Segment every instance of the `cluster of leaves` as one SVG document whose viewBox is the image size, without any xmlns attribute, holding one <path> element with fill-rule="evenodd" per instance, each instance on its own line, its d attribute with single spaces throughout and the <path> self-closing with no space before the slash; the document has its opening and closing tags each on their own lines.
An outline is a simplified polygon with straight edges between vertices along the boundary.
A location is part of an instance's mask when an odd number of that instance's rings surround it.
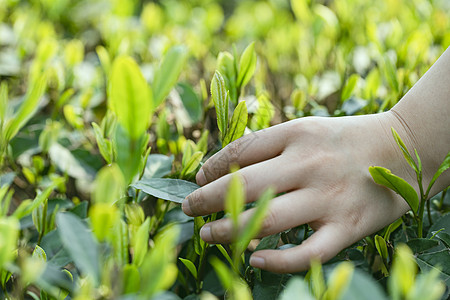
<svg viewBox="0 0 450 300">
<path fill-rule="evenodd" d="M 324 266 L 314 263 L 309 273 L 279 275 L 251 268 L 248 263 L 249 253 L 256 249 L 283 249 L 300 243 L 313 232 L 305 225 L 265 238 L 256 246 L 252 240 L 264 217 L 273 192 L 266 190 L 255 207 L 245 204 L 243 188 L 238 175 L 234 176 L 227 194 L 225 212 L 192 219 L 182 213 L 179 203 L 199 186 L 192 182 L 199 166 L 211 154 L 247 133 L 289 119 L 311 115 L 336 116 L 381 112 L 393 106 L 450 43 L 449 23 L 450 17 L 446 1 L 419 0 L 408 2 L 384 0 L 369 4 L 362 0 L 220 1 L 207 0 L 175 1 L 96 0 L 92 1 L 0 0 L 0 215 L 0 297 L 18 299 L 125 299 L 221 297 L 266 299 L 298 297 L 324 299 L 398 299 L 436 299 L 448 297 L 450 281 L 450 193 L 444 191 L 428 201 L 431 185 L 418 195 L 399 178 L 380 167 L 371 168 L 374 180 L 396 190 L 411 205 L 412 211 L 386 228 L 345 250 Z M 223 217 L 232 218 L 237 238 L 233 245 L 209 245 L 200 239 L 199 230 L 206 223 Z M 398 136 L 393 134 L 421 184 L 422 169 L 419 156 L 414 160 Z M 246 208 L 256 212 L 244 231 L 238 233 L 239 215 Z M 436 176 L 449 166 L 448 156 Z"/>
</svg>

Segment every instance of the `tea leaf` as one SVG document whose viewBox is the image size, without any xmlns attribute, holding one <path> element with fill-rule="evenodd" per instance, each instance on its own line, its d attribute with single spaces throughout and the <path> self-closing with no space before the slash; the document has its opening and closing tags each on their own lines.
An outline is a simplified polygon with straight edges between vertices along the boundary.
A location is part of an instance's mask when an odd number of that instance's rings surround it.
<svg viewBox="0 0 450 300">
<path fill-rule="evenodd" d="M 300 299 L 307 300 L 312 300 L 317 299 L 310 294 L 308 286 L 302 278 L 298 276 L 295 276 L 288 281 L 288 283 L 286 287 L 281 294 L 279 299 L 282 300 Z"/>
<path fill-rule="evenodd" d="M 200 187 L 196 184 L 191 182 L 178 179 L 162 178 L 150 178 L 148 179 L 144 179 L 137 182 L 131 186 L 157 198 L 172 201 L 177 203 L 181 203 L 188 195 Z"/>
<path fill-rule="evenodd" d="M 110 164 L 112 163 L 112 151 L 111 144 L 107 139 L 103 137 L 103 134 L 101 128 L 94 122 L 92 122 L 92 126 L 94 131 L 94 133 L 96 140 L 100 153 L 107 163 Z"/>
<path fill-rule="evenodd" d="M 257 58 L 256 53 L 254 49 L 254 42 L 252 42 L 244 51 L 240 59 L 239 64 L 239 70 L 237 78 L 237 86 L 239 89 L 243 87 L 249 82 L 255 71 L 256 67 Z"/>
<path fill-rule="evenodd" d="M 375 236 L 375 242 L 376 248 L 378 252 L 385 262 L 388 258 L 388 253 L 386 243 L 382 236 L 376 235 Z"/>
<path fill-rule="evenodd" d="M 8 106 L 8 86 L 6 82 L 2 82 L 0 86 L 0 128 L 1 128 L 6 117 L 6 114 Z"/>
<path fill-rule="evenodd" d="M 192 261 L 183 258 L 179 258 L 179 260 L 183 263 L 193 276 L 196 280 L 197 278 L 197 270 L 195 266 Z"/>
<path fill-rule="evenodd" d="M 143 177 L 143 179 L 154 178 L 161 178 L 171 173 L 172 169 L 172 164 L 175 156 L 168 156 L 160 154 L 149 154 Z"/>
<path fill-rule="evenodd" d="M 224 147 L 228 144 L 237 139 L 243 136 L 247 124 L 248 116 L 247 109 L 245 101 L 241 101 L 235 109 L 232 117 L 231 122 L 226 135 L 223 140 L 222 147 Z"/>
<path fill-rule="evenodd" d="M 416 192 L 412 186 L 403 179 L 391 173 L 391 171 L 385 168 L 376 166 L 374 167 L 369 167 L 369 171 L 373 178 L 376 183 L 387 187 L 391 189 L 401 196 L 409 205 L 415 214 L 417 212 L 419 205 L 419 200 Z"/>
<path fill-rule="evenodd" d="M 392 134 L 396 142 L 403 154 L 405 158 L 408 163 L 416 172 L 417 174 L 419 171 L 419 169 L 416 164 L 409 152 L 406 146 L 398 134 L 392 126 L 391 128 Z"/>
<path fill-rule="evenodd" d="M 417 267 L 413 254 L 409 248 L 405 244 L 401 244 L 396 247 L 396 251 L 394 257 L 393 264 L 391 270 L 391 275 L 388 281 L 388 287 L 391 296 L 395 299 L 399 299 L 403 298 L 407 295 L 414 284 Z"/>
<path fill-rule="evenodd" d="M 220 52 L 218 56 L 217 63 L 217 67 L 218 71 L 222 74 L 226 85 L 226 88 L 229 92 L 231 101 L 236 104 L 238 99 L 237 98 L 236 81 L 237 71 L 235 67 L 235 59 L 231 53 L 224 51 L 226 52 Z"/>
<path fill-rule="evenodd" d="M 163 59 L 159 68 L 157 69 L 152 86 L 154 93 L 154 98 L 155 108 L 159 106 L 163 101 L 170 91 L 175 84 L 184 66 L 188 56 L 188 50 L 183 46 L 176 46 L 169 49 L 165 55 Z"/>
<path fill-rule="evenodd" d="M 133 236 L 131 240 L 134 253 L 133 264 L 137 266 L 138 268 L 143 262 L 144 258 L 147 253 L 148 249 L 149 234 L 150 226 L 150 218 L 147 218 L 144 223 L 141 224 L 138 229 L 135 235 L 136 236 Z"/>
<path fill-rule="evenodd" d="M 182 178 L 183 177 L 186 175 L 191 173 L 196 170 L 200 163 L 203 157 L 203 153 L 199 151 L 198 151 L 194 153 L 193 154 L 189 160 L 186 164 L 184 168 L 181 173 Z"/>
<path fill-rule="evenodd" d="M 228 189 L 226 196 L 225 205 L 225 211 L 230 217 L 233 223 L 234 230 L 237 230 L 239 224 L 238 219 L 240 214 L 243 210 L 245 201 L 245 194 L 243 183 L 239 174 L 235 172 L 231 175 L 232 177 Z"/>
<path fill-rule="evenodd" d="M 211 82 L 211 94 L 214 105 L 216 109 L 218 127 L 223 136 L 226 136 L 227 130 L 228 119 L 228 115 L 229 97 L 225 87 L 225 83 L 223 77 L 217 69 Z"/>
<path fill-rule="evenodd" d="M 358 74 L 354 73 L 356 74 L 353 74 L 348 78 L 346 83 L 344 87 L 343 88 L 341 95 L 341 101 L 344 101 L 350 98 L 350 97 L 358 82 L 359 78 L 360 78 Z"/>
<path fill-rule="evenodd" d="M 14 258 L 14 252 L 17 247 L 17 241 L 19 234 L 20 225 L 17 218 L 11 217 L 2 217 L 0 220 L 0 234 L 2 241 L 0 248 L 0 269 L 3 270 L 3 266 Z"/>
<path fill-rule="evenodd" d="M 137 293 L 140 288 L 140 284 L 141 278 L 138 268 L 134 265 L 128 264 L 123 267 L 122 273 L 123 271 L 123 293 L 126 294 L 130 294 Z"/>
<path fill-rule="evenodd" d="M 111 232 L 113 227 L 118 221 L 120 216 L 117 207 L 108 203 L 103 202 L 99 202 L 91 206 L 89 210 L 89 217 L 91 222 L 91 226 L 92 230 L 99 241 L 103 241 L 108 238 Z"/>
<path fill-rule="evenodd" d="M 428 194 L 438 177 L 449 168 L 450 168 L 450 152 L 448 152 L 444 160 L 439 167 L 437 172 L 434 175 L 427 189 L 426 195 L 428 195 Z"/>
<path fill-rule="evenodd" d="M 117 58 L 113 64 L 111 72 L 111 78 L 109 84 L 108 103 L 110 108 L 117 116 L 119 122 L 126 131 L 132 140 L 136 140 L 145 133 L 149 125 L 152 112 L 154 107 L 152 93 L 137 64 L 131 57 L 122 56 Z"/>
<path fill-rule="evenodd" d="M 63 245 L 70 255 L 76 265 L 84 274 L 92 276 L 95 283 L 99 283 L 100 279 L 100 273 L 98 245 L 91 232 L 87 226 L 78 218 L 74 215 L 70 213 L 58 213 L 56 217 L 56 221 L 60 238 Z"/>
<path fill-rule="evenodd" d="M 341 262 L 332 272 L 328 280 L 328 288 L 323 298 L 327 300 L 338 299 L 342 299 L 342 296 L 348 288 L 348 287 L 353 276 L 354 270 L 354 265 L 349 262 Z"/>
<path fill-rule="evenodd" d="M 188 115 L 192 122 L 195 123 L 202 121 L 203 114 L 203 110 L 202 101 L 198 95 L 196 94 L 191 85 L 184 83 L 178 83 L 176 87 L 182 101 L 183 105 L 188 113 Z"/>
<path fill-rule="evenodd" d="M 407 244 L 415 254 L 424 252 L 439 245 L 439 243 L 437 240 L 433 240 L 424 238 L 416 238 L 408 241 Z"/>
<path fill-rule="evenodd" d="M 31 118 L 36 112 L 38 108 L 41 98 L 45 91 L 47 84 L 47 75 L 45 74 L 36 80 L 26 94 L 25 99 L 20 106 L 19 109 L 12 119 L 7 122 L 5 128 L 5 140 L 8 141 L 12 139 L 18 132 Z"/>
</svg>

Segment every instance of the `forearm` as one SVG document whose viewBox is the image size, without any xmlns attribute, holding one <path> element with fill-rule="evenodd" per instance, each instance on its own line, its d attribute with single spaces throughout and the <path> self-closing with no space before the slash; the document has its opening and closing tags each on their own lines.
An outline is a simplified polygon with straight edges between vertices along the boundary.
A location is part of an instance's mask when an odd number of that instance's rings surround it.
<svg viewBox="0 0 450 300">
<path fill-rule="evenodd" d="M 422 160 L 424 171 L 424 181 L 425 189 L 429 182 L 450 149 L 450 49 L 449 47 L 430 69 L 426 73 L 390 112 L 397 120 L 393 122 L 396 123 L 403 128 L 399 129 L 406 134 L 405 141 L 411 152 L 416 148 Z M 450 172 L 445 172 L 436 183 L 432 191 L 433 195 L 450 184 Z"/>
</svg>

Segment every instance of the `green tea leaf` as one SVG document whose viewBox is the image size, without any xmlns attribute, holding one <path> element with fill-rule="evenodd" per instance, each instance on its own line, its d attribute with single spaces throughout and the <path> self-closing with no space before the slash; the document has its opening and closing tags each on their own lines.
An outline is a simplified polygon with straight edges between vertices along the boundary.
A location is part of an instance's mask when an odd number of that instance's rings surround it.
<svg viewBox="0 0 450 300">
<path fill-rule="evenodd" d="M 102 242 L 110 236 L 113 227 L 118 221 L 120 216 L 118 210 L 116 206 L 109 203 L 99 202 L 91 206 L 89 210 L 89 216 L 91 223 L 91 227 L 97 239 Z"/>
<path fill-rule="evenodd" d="M 388 258 L 388 253 L 386 243 L 382 236 L 376 235 L 375 236 L 375 242 L 376 248 L 378 252 L 385 262 Z"/>
<path fill-rule="evenodd" d="M 373 178 L 376 183 L 387 187 L 391 189 L 401 196 L 410 206 L 414 213 L 418 213 L 417 212 L 419 205 L 419 200 L 416 192 L 412 186 L 403 179 L 391 173 L 391 171 L 385 168 L 376 166 L 371 166 L 373 167 L 369 167 L 369 171 Z"/>
<path fill-rule="evenodd" d="M 155 74 L 154 79 L 152 86 L 154 93 L 154 98 L 155 108 L 159 106 L 163 102 L 165 98 L 169 93 L 172 88 L 175 84 L 184 66 L 188 56 L 188 50 L 183 46 L 174 46 L 168 50 Z"/>
<path fill-rule="evenodd" d="M 150 178 L 148 179 L 144 179 L 137 182 L 131 186 L 157 198 L 172 201 L 177 203 L 181 203 L 188 195 L 200 187 L 196 184 L 191 182 L 178 179 L 162 178 Z"/>
<path fill-rule="evenodd" d="M 415 254 L 425 252 L 425 251 L 435 247 L 438 246 L 439 242 L 437 240 L 433 240 L 425 238 L 416 238 L 408 241 L 407 244 Z"/>
<path fill-rule="evenodd" d="M 347 289 L 344 293 L 340 299 L 344 300 L 359 300 L 363 299 L 368 300 L 383 300 L 387 299 L 380 284 L 370 275 L 356 268 Z"/>
<path fill-rule="evenodd" d="M 14 117 L 7 122 L 5 128 L 5 140 L 8 141 L 12 139 L 18 132 L 31 118 L 36 112 L 38 108 L 41 98 L 45 91 L 47 84 L 47 75 L 45 74 L 36 80 L 28 91 L 24 101 L 23 101 Z"/>
<path fill-rule="evenodd" d="M 226 85 L 226 88 L 229 92 L 230 98 L 233 103 L 237 105 L 237 98 L 236 81 L 237 71 L 235 67 L 235 59 L 231 53 L 224 51 L 226 52 L 220 52 L 218 56 L 217 63 L 217 67 L 218 71 L 222 74 Z"/>
<path fill-rule="evenodd" d="M 197 95 L 191 85 L 184 83 L 178 83 L 176 87 L 182 101 L 183 105 L 188 113 L 189 117 L 193 123 L 197 123 L 201 121 L 203 116 L 203 109 L 202 102 L 201 98 Z"/>
<path fill-rule="evenodd" d="M 406 145 L 404 143 L 398 134 L 392 126 L 391 128 L 392 134 L 396 142 L 403 154 L 406 160 L 411 167 L 418 173 L 419 170 L 415 162 L 407 149 Z"/>
<path fill-rule="evenodd" d="M 100 282 L 100 272 L 99 257 L 98 244 L 88 227 L 77 217 L 70 213 L 57 213 L 56 220 L 61 241 L 64 247 L 68 252 L 76 265 L 81 271 L 83 273 L 87 275 L 91 275 L 96 284 Z"/>
<path fill-rule="evenodd" d="M 149 154 L 143 177 L 143 179 L 152 178 L 161 178 L 171 173 L 172 169 L 172 164 L 175 156 L 168 156 L 160 154 Z"/>
<path fill-rule="evenodd" d="M 122 173 L 119 168 L 116 164 L 112 164 L 102 168 L 98 173 L 95 182 L 95 189 L 93 190 L 92 199 L 94 203 L 106 203 L 111 205 L 119 200 L 125 189 L 125 182 Z"/>
<path fill-rule="evenodd" d="M 5 119 L 8 106 L 8 86 L 6 82 L 2 82 L 0 86 L 0 128 L 1 128 L 3 124 L 2 124 Z"/>
<path fill-rule="evenodd" d="M 450 234 L 441 231 L 436 234 L 436 236 L 449 250 L 450 248 Z"/>
<path fill-rule="evenodd" d="M 46 262 L 47 261 L 47 257 L 45 251 L 38 245 L 36 245 L 34 251 L 33 249 L 32 257 L 37 258 L 42 261 Z"/>
<path fill-rule="evenodd" d="M 442 173 L 447 170 L 450 166 L 450 152 L 448 152 L 444 160 L 439 167 L 438 170 L 434 175 L 427 189 L 426 195 L 427 194 L 428 196 L 428 194 L 435 182 Z"/>
<path fill-rule="evenodd" d="M 194 217 L 194 248 L 195 252 L 197 255 L 201 255 L 202 252 L 206 245 L 206 241 L 205 243 L 200 237 L 199 232 L 201 228 L 205 223 L 204 218 L 200 216 L 198 217 Z"/>
<path fill-rule="evenodd" d="M 135 265 L 138 267 L 143 263 L 145 255 L 147 254 L 148 248 L 149 235 L 150 225 L 150 218 L 147 218 L 144 223 L 141 224 L 138 229 L 135 236 L 132 239 L 132 245 L 134 254 L 133 263 Z"/>
<path fill-rule="evenodd" d="M 203 153 L 199 151 L 198 151 L 194 153 L 193 154 L 189 160 L 186 164 L 184 168 L 181 173 L 182 177 L 186 175 L 191 173 L 196 170 L 200 163 L 203 157 Z"/>
<path fill-rule="evenodd" d="M 136 140 L 145 133 L 148 128 L 154 106 L 153 101 L 152 93 L 137 64 L 131 57 L 122 56 L 117 58 L 113 64 L 111 72 L 111 79 L 109 83 L 108 103 L 110 108 L 117 116 L 119 122 L 126 131 L 132 140 Z"/>
<path fill-rule="evenodd" d="M 266 215 L 267 211 L 270 201 L 274 196 L 274 191 L 272 188 L 268 188 L 259 198 L 255 211 L 245 228 L 238 236 L 236 250 L 238 253 L 242 253 L 247 247 L 252 238 L 254 238 L 258 233 Z"/>
<path fill-rule="evenodd" d="M 19 234 L 20 225 L 17 218 L 11 217 L 2 217 L 0 220 L 0 234 L 2 241 L 0 247 L 0 269 L 3 270 L 3 266 L 14 258 L 14 252 L 17 248 L 17 241 Z"/>
<path fill-rule="evenodd" d="M 348 78 L 346 83 L 342 91 L 341 96 L 341 101 L 345 101 L 345 100 L 349 99 L 357 84 L 360 77 L 357 73 L 353 74 Z"/>
<path fill-rule="evenodd" d="M 179 260 L 183 263 L 193 276 L 196 280 L 197 278 L 197 270 L 195 266 L 192 261 L 183 258 L 179 258 Z"/>
<path fill-rule="evenodd" d="M 257 58 L 256 53 L 254 49 L 254 42 L 252 42 L 244 51 L 240 59 L 239 64 L 239 70 L 237 80 L 237 86 L 240 90 L 242 88 L 249 82 L 255 71 L 256 67 Z"/>
<path fill-rule="evenodd" d="M 245 202 L 245 194 L 243 183 L 239 174 L 235 172 L 231 175 L 232 177 L 228 189 L 226 196 L 225 205 L 225 211 L 229 216 L 233 223 L 234 230 L 237 231 L 239 223 L 238 220 L 240 214 L 243 210 Z"/>
<path fill-rule="evenodd" d="M 224 147 L 228 144 L 237 139 L 243 136 L 247 124 L 248 118 L 247 108 L 245 101 L 241 101 L 235 109 L 233 113 L 232 119 L 226 135 L 223 140 L 222 147 Z"/>
<path fill-rule="evenodd" d="M 131 294 L 136 293 L 139 291 L 140 287 L 140 280 L 141 282 L 140 274 L 138 268 L 134 265 L 128 264 L 123 267 L 122 273 L 123 271 L 123 293 L 126 294 Z"/>
<path fill-rule="evenodd" d="M 227 290 L 231 290 L 233 286 L 233 274 L 231 270 L 220 260 L 216 257 L 212 257 L 210 261 L 210 262 L 214 269 L 223 287 Z"/>
<path fill-rule="evenodd" d="M 211 93 L 212 99 L 216 109 L 218 127 L 223 136 L 226 136 L 227 131 L 228 117 L 228 113 L 229 99 L 228 94 L 226 90 L 225 83 L 223 78 L 219 71 L 216 70 L 213 79 L 211 83 Z"/>
<path fill-rule="evenodd" d="M 310 294 L 308 286 L 305 282 L 304 279 L 298 276 L 295 276 L 289 280 L 287 285 L 286 287 L 281 294 L 279 299 L 282 300 L 301 299 L 308 300 L 312 300 L 316 299 Z"/>
<path fill-rule="evenodd" d="M 111 164 L 113 159 L 111 143 L 105 138 L 104 139 L 103 134 L 101 128 L 94 122 L 93 121 L 92 125 L 94 132 L 94 133 L 96 140 L 100 153 L 105 160 L 108 164 Z"/>
</svg>

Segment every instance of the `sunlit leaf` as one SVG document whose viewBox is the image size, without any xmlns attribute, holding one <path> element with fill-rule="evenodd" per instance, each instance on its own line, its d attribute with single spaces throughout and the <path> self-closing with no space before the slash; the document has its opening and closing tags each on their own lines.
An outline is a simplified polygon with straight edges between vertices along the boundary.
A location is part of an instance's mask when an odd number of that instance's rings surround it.
<svg viewBox="0 0 450 300">
<path fill-rule="evenodd" d="M 239 69 L 237 79 L 237 87 L 240 88 L 244 87 L 250 80 L 254 73 L 255 72 L 257 59 L 256 53 L 254 47 L 254 42 L 252 42 L 244 51 L 241 56 L 239 63 Z"/>
<path fill-rule="evenodd" d="M 226 136 L 227 131 L 228 119 L 228 108 L 229 98 L 228 94 L 226 90 L 225 83 L 223 78 L 219 71 L 216 71 L 213 78 L 211 82 L 211 94 L 214 105 L 216 109 L 218 127 L 223 136 Z"/>
<path fill-rule="evenodd" d="M 226 135 L 223 140 L 222 147 L 224 147 L 228 144 L 237 139 L 243 136 L 247 123 L 248 118 L 247 107 L 245 101 L 241 101 L 235 109 Z"/>
</svg>

